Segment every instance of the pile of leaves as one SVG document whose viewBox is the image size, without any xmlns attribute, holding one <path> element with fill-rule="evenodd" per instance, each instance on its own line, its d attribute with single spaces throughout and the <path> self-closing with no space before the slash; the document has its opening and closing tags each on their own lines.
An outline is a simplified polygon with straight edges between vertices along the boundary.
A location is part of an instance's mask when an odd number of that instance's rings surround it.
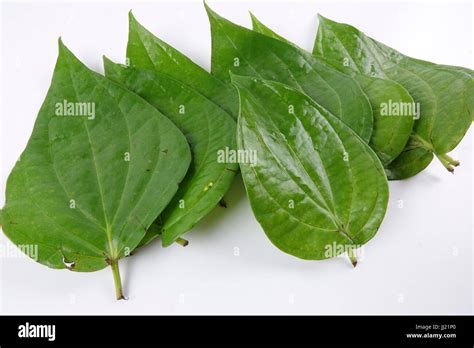
<svg viewBox="0 0 474 348">
<path fill-rule="evenodd" d="M 126 65 L 117 64 L 104 57 L 105 77 L 86 68 L 59 39 L 59 55 L 49 91 L 37 117 L 31 137 L 8 179 L 5 205 L 0 214 L 3 231 L 14 244 L 39 246 L 36 261 L 52 268 L 89 272 L 112 266 L 118 300 L 123 298 L 118 262 L 139 247 L 149 243 L 159 236 L 164 246 L 187 243 L 182 236 L 219 204 L 240 169 L 254 215 L 273 244 L 286 253 L 307 260 L 325 259 L 346 252 L 355 266 L 354 249 L 368 242 L 377 232 L 385 214 L 389 195 L 388 181 L 408 178 L 422 171 L 436 156 L 450 173 L 460 163 L 447 155 L 462 139 L 472 122 L 474 103 L 473 71 L 465 68 L 440 65 L 408 57 L 367 36 L 352 26 L 335 22 L 320 16 L 313 52 L 309 53 L 275 33 L 252 15 L 253 30 L 246 29 L 221 17 L 206 6 L 212 32 L 212 65 L 211 74 L 148 31 L 130 14 Z M 218 159 L 221 151 L 236 154 L 240 161 Z"/>
</svg>

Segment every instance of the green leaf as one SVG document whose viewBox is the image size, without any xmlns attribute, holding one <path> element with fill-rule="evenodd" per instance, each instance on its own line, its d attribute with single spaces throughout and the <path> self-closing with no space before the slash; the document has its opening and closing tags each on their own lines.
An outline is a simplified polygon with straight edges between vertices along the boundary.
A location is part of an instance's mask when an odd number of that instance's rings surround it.
<svg viewBox="0 0 474 348">
<path fill-rule="evenodd" d="M 97 271 L 111 264 L 117 288 L 117 299 L 122 297 L 118 264 L 118 260 L 128 255 L 139 244 L 147 229 L 172 199 L 189 166 L 191 155 L 185 137 L 171 121 L 137 95 L 85 67 L 60 41 L 58 58 L 51 86 L 38 115 L 30 140 L 8 179 L 6 191 L 6 203 L 2 211 L 3 219 L 3 230 L 10 240 L 17 245 L 33 245 L 38 247 L 38 262 L 53 268 L 67 268 L 77 271 Z"/>
<path fill-rule="evenodd" d="M 348 127 L 309 97 L 290 87 L 282 84 L 248 77 L 233 76 L 233 81 L 238 88 L 241 102 L 241 114 L 239 118 L 237 139 L 239 150 L 257 154 L 257 164 L 241 163 L 241 171 L 253 212 L 266 234 L 273 244 L 286 253 L 305 259 L 325 259 L 364 244 L 374 236 L 382 221 L 388 203 L 388 184 L 382 165 L 370 147 Z M 289 112 L 289 105 L 293 106 L 294 113 Z"/>
<path fill-rule="evenodd" d="M 473 70 L 459 66 L 448 65 L 438 64 L 432 63 L 425 60 L 418 59 L 412 58 L 412 60 L 420 64 L 430 66 L 437 69 L 457 72 L 462 74 L 466 79 L 471 81 L 474 77 L 474 70 Z M 467 89 L 466 93 L 466 98 L 468 102 L 468 107 L 471 113 L 472 119 L 474 122 L 474 89 L 472 87 L 472 83 L 467 85 L 471 87 Z"/>
<path fill-rule="evenodd" d="M 129 16 L 129 35 L 127 47 L 127 59 L 130 66 L 142 69 L 148 69 L 166 73 L 177 80 L 188 85 L 192 88 L 220 106 L 236 119 L 238 112 L 238 101 L 236 92 L 232 85 L 221 81 L 213 76 L 208 72 L 171 46 L 156 37 L 139 23 L 130 11 Z"/>
<path fill-rule="evenodd" d="M 394 81 L 363 75 L 355 72 L 351 74 L 358 82 L 370 101 L 373 113 L 374 127 L 369 144 L 378 156 L 384 166 L 386 166 L 398 156 L 403 150 L 409 139 L 414 123 L 414 115 L 388 116 L 384 113 L 387 103 L 397 103 L 401 105 L 412 105 L 414 102 L 408 92 L 399 84 Z M 251 13 L 253 30 L 260 33 L 288 43 L 297 46 L 277 34 L 263 24 Z M 337 69 L 344 71 L 344 69 L 340 69 L 341 64 L 337 62 L 330 62 L 323 59 L 323 62 Z"/>
<path fill-rule="evenodd" d="M 192 154 L 192 160 L 191 165 L 174 198 L 161 215 L 159 219 L 161 229 L 151 230 L 143 243 L 147 243 L 160 233 L 164 246 L 169 246 L 191 228 L 217 205 L 229 188 L 238 169 L 238 163 L 226 163 L 225 153 L 235 153 L 236 147 L 236 123 L 229 114 L 213 102 L 192 88 L 163 73 L 157 73 L 151 70 L 140 70 L 122 65 L 116 64 L 104 58 L 105 73 L 107 77 L 125 86 L 142 97 L 170 119 L 181 130 L 188 140 Z"/>
<path fill-rule="evenodd" d="M 332 61 L 347 62 L 346 70 L 359 72 L 366 75 L 395 80 L 403 86 L 420 106 L 421 114 L 419 119 L 415 122 L 413 134 L 403 153 L 389 166 L 388 173 L 392 179 L 402 179 L 416 174 L 425 168 L 430 162 L 433 154 L 437 156 L 445 167 L 450 171 L 460 163 L 448 157 L 447 153 L 454 149 L 464 136 L 472 121 L 474 106 L 474 81 L 472 73 L 469 69 L 439 65 L 408 57 L 389 47 L 367 36 L 352 26 L 335 22 L 319 16 L 320 22 L 313 52 L 316 55 L 324 57 Z"/>
<path fill-rule="evenodd" d="M 300 49 L 300 47 L 275 32 L 267 26 L 262 23 L 253 13 L 249 11 L 250 16 L 251 18 L 252 26 L 252 30 L 259 33 L 286 43 L 294 46 Z"/>
<path fill-rule="evenodd" d="M 354 78 L 358 81 L 361 87 L 367 95 L 371 104 L 374 115 L 374 129 L 369 144 L 376 153 L 384 166 L 387 167 L 396 158 L 401 154 L 409 140 L 417 116 L 413 114 L 397 115 L 386 115 L 386 110 L 389 105 L 414 105 L 414 100 L 405 88 L 395 81 L 367 76 L 360 74 L 354 74 Z"/>
<path fill-rule="evenodd" d="M 211 69 L 213 74 L 224 81 L 230 81 L 229 71 L 236 74 L 256 77 L 280 82 L 291 86 L 307 94 L 317 102 L 338 117 L 358 134 L 368 143 L 370 139 L 373 127 L 372 110 L 369 101 L 356 81 L 351 77 L 336 70 L 324 64 L 309 53 L 288 44 L 234 24 L 218 15 L 206 6 L 211 26 L 212 42 L 212 64 Z"/>
</svg>

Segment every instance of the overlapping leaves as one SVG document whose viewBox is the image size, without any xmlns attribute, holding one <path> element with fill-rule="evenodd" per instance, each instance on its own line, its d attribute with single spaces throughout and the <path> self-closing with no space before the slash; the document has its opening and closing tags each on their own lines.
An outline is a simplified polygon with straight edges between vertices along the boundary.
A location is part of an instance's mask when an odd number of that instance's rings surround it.
<svg viewBox="0 0 474 348">
<path fill-rule="evenodd" d="M 240 92 L 241 110 L 238 127 L 238 143 L 241 150 L 258 152 L 258 166 L 242 163 L 241 169 L 249 199 L 256 218 L 273 244 L 285 252 L 304 259 L 323 259 L 333 257 L 348 248 L 357 247 L 365 243 L 374 236 L 384 216 L 388 199 L 388 186 L 382 165 L 373 151 L 352 130 L 307 96 L 288 86 L 273 82 L 247 77 L 234 76 L 233 80 Z M 332 245 L 343 246 L 331 249 Z"/>
<path fill-rule="evenodd" d="M 148 243 L 160 233 L 164 246 L 168 246 L 189 230 L 203 217 L 215 207 L 229 188 L 238 169 L 238 163 L 226 163 L 223 159 L 219 162 L 219 153 L 235 151 L 236 145 L 236 124 L 230 115 L 219 106 L 192 88 L 163 73 L 158 73 L 151 70 L 141 70 L 116 64 L 105 59 L 105 72 L 107 77 L 122 84 L 141 96 L 174 122 L 187 138 L 192 152 L 192 161 L 185 178 L 180 184 L 178 192 L 161 215 L 157 222 L 159 228 L 150 230 L 142 244 Z"/>
<path fill-rule="evenodd" d="M 369 144 L 376 153 L 384 166 L 386 166 L 396 158 L 404 149 L 409 139 L 413 127 L 415 115 L 398 115 L 388 116 L 383 114 L 383 107 L 384 103 L 400 103 L 406 105 L 412 105 L 414 102 L 411 96 L 401 85 L 394 81 L 365 75 L 355 72 L 351 72 L 351 74 L 361 87 L 367 96 L 372 107 L 373 117 L 374 122 L 372 136 L 370 139 Z M 253 30 L 274 38 L 288 43 L 294 45 L 286 40 L 259 21 L 255 16 L 251 15 L 252 20 Z M 329 61 L 323 58 L 317 57 L 328 65 L 338 69 L 341 64 L 339 61 Z M 346 69 L 340 69 L 345 73 Z"/>
<path fill-rule="evenodd" d="M 370 38 L 353 27 L 320 17 L 320 24 L 312 55 L 276 34 L 252 16 L 254 31 L 236 25 L 219 16 L 206 5 L 212 32 L 212 75 L 148 31 L 130 14 L 127 67 L 105 60 L 106 78 L 88 69 L 61 43 L 52 83 L 36 121 L 30 140 L 8 179 L 5 206 L 0 212 L 1 227 L 14 244 L 38 246 L 37 261 L 50 267 L 82 271 L 95 271 L 111 265 L 118 298 L 123 297 L 117 261 L 161 234 L 164 247 L 172 244 L 214 208 L 230 186 L 239 166 L 218 154 L 238 150 L 246 154 L 255 153 L 255 162 L 241 162 L 240 167 L 250 202 L 256 218 L 271 241 L 284 252 L 305 259 L 326 259 L 364 244 L 376 234 L 385 214 L 388 198 L 387 174 L 390 179 L 401 179 L 417 174 L 430 163 L 435 154 L 450 172 L 458 163 L 447 155 L 461 141 L 472 121 L 474 105 L 474 75 L 471 69 L 436 64 L 408 57 Z M 384 117 L 382 105 L 389 102 L 420 106 L 421 112 L 415 121 L 407 115 Z"/>
<path fill-rule="evenodd" d="M 310 54 L 291 45 L 239 26 L 218 15 L 206 6 L 211 26 L 212 44 L 212 61 L 211 70 L 214 75 L 224 81 L 230 81 L 229 71 L 239 75 L 252 76 L 284 83 L 305 93 L 339 118 L 368 143 L 372 134 L 373 124 L 372 110 L 368 99 L 358 84 L 351 76 L 342 73 L 318 60 Z"/>
<path fill-rule="evenodd" d="M 39 113 L 29 142 L 8 179 L 6 194 L 6 203 L 2 211 L 2 228 L 11 241 L 18 245 L 38 245 L 37 261 L 53 268 L 67 268 L 79 271 L 95 271 L 110 265 L 114 268 L 115 276 L 118 260 L 130 254 L 143 238 L 146 230 L 165 208 L 174 195 L 189 166 L 191 155 L 186 139 L 174 124 L 153 107 L 135 94 L 88 69 L 60 42 L 58 59 L 49 91 Z M 117 297 L 121 297 L 121 285 L 117 285 Z"/>
<path fill-rule="evenodd" d="M 335 22 L 320 16 L 320 21 L 313 51 L 315 55 L 324 57 L 332 61 L 347 62 L 347 64 L 339 64 L 340 68 L 350 73 L 354 71 L 369 76 L 375 76 L 396 81 L 402 85 L 411 95 L 416 103 L 419 103 L 421 112 L 419 119 L 415 122 L 413 134 L 403 153 L 390 165 L 387 172 L 390 178 L 401 179 L 417 174 L 427 166 L 435 154 L 449 171 L 453 171 L 453 166 L 460 164 L 446 154 L 453 150 L 466 133 L 472 121 L 474 106 L 474 81 L 471 70 L 464 68 L 438 65 L 406 56 L 391 48 L 367 36 L 352 26 Z"/>
</svg>

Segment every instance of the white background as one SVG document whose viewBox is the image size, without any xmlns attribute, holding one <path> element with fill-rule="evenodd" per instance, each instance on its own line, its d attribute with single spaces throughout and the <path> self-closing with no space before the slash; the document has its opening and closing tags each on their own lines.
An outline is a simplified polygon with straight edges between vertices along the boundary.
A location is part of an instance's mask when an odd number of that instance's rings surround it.
<svg viewBox="0 0 474 348">
<path fill-rule="evenodd" d="M 115 302 L 111 270 L 92 273 L 79 273 L 49 269 L 26 258 L 1 256 L 0 314 L 71 314 L 86 313 L 109 314 L 118 313 L 141 314 L 340 314 L 390 314 L 395 313 L 464 314 L 473 312 L 472 178 L 473 135 L 471 130 L 452 155 L 463 162 L 454 175 L 449 174 L 435 159 L 427 170 L 409 180 L 390 183 L 390 201 L 385 219 L 376 237 L 365 246 L 363 258 L 355 270 L 345 258 L 320 261 L 303 261 L 280 252 L 269 241 L 252 215 L 240 177 L 227 195 L 228 209 L 218 208 L 185 236 L 191 242 L 188 247 L 173 246 L 166 249 L 155 243 L 120 263 L 128 301 Z M 66 45 L 89 67 L 102 72 L 101 59 L 103 54 L 123 63 L 127 38 L 127 13 L 132 8 L 137 19 L 153 32 L 203 66 L 209 69 L 210 55 L 210 35 L 207 17 L 201 1 L 138 3 L 115 2 L 105 3 L 35 3 L 3 3 L 1 19 L 2 48 L 1 81 L 1 136 L 2 150 L 0 207 L 3 203 L 6 178 L 27 142 L 36 116 L 48 88 L 57 54 L 57 38 L 61 35 Z M 336 20 L 351 23 L 375 38 L 409 55 L 440 63 L 472 67 L 473 17 L 471 4 L 467 2 L 401 2 L 395 3 L 314 1 L 296 2 L 226 2 L 210 1 L 209 5 L 219 13 L 240 24 L 250 26 L 248 10 L 278 32 L 310 51 L 316 30 L 316 12 Z M 2 234 L 0 241 L 4 248 L 10 244 Z"/>
</svg>

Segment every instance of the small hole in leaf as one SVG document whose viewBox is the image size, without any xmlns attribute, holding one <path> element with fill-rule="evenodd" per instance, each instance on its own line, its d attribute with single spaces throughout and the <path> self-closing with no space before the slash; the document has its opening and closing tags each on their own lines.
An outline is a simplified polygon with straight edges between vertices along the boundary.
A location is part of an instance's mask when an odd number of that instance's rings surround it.
<svg viewBox="0 0 474 348">
<path fill-rule="evenodd" d="M 63 253 L 62 256 L 62 261 L 64 265 L 65 265 L 67 269 L 72 270 L 73 270 L 75 266 L 75 262 L 73 261 L 68 261 L 64 255 Z"/>
</svg>

